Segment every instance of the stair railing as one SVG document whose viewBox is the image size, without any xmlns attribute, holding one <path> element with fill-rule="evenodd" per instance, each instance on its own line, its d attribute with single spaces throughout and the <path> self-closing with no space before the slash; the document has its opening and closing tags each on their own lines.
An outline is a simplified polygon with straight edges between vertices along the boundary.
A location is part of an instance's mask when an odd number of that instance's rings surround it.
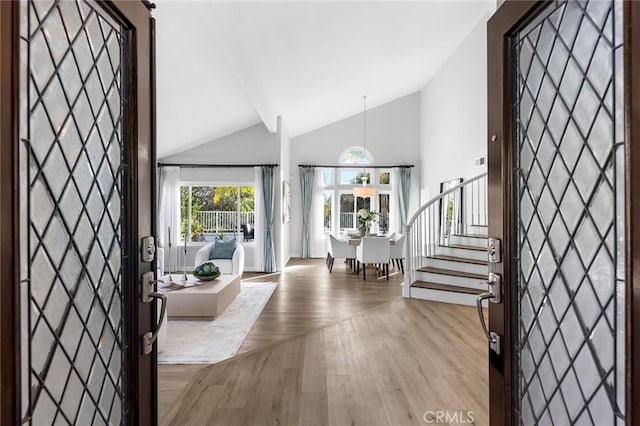
<svg viewBox="0 0 640 426">
<path fill-rule="evenodd" d="M 416 271 L 426 265 L 426 259 L 436 254 L 437 246 L 451 246 L 451 235 L 470 234 L 474 226 L 487 226 L 487 173 L 485 172 L 461 183 L 439 194 L 421 206 L 404 227 L 406 264 L 403 286 L 403 297 L 409 297 L 411 284 L 416 280 Z"/>
</svg>

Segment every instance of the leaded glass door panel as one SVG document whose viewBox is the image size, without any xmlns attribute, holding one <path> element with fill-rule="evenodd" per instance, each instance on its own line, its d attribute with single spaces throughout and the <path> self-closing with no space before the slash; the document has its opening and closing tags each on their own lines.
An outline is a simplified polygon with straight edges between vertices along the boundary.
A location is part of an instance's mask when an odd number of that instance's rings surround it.
<svg viewBox="0 0 640 426">
<path fill-rule="evenodd" d="M 141 2 L 99 2 L 91 0 L 15 1 L 19 16 L 20 104 L 19 182 L 21 281 L 21 420 L 24 425 L 67 424 L 91 425 L 150 424 L 154 416 L 154 355 L 142 355 L 139 336 L 152 329 L 152 306 L 141 303 L 138 294 L 140 275 L 152 269 L 150 262 L 141 262 L 139 238 L 152 235 L 151 165 L 148 153 L 152 152 L 149 78 L 141 83 L 139 76 L 150 77 L 150 15 Z"/>
<path fill-rule="evenodd" d="M 490 307 L 490 328 L 501 336 L 503 353 L 490 355 L 491 411 L 492 424 L 551 425 L 619 425 L 629 421 L 629 391 L 627 358 L 633 349 L 627 346 L 630 274 L 627 268 L 629 254 L 627 205 L 629 171 L 627 161 L 629 123 L 625 122 L 629 56 L 624 39 L 630 6 L 618 0 L 556 1 L 543 2 L 507 2 L 489 22 L 489 236 L 503 240 L 504 259 L 490 268 L 504 279 L 504 302 Z"/>
<path fill-rule="evenodd" d="M 550 5 L 531 23 L 513 37 L 516 101 L 513 113 L 516 148 L 514 161 L 517 235 L 516 248 L 519 323 L 517 327 L 519 414 L 521 424 L 617 424 L 624 421 L 625 323 L 625 237 L 624 233 L 625 159 L 624 151 L 622 1 L 569 2 L 560 1 Z"/>
</svg>

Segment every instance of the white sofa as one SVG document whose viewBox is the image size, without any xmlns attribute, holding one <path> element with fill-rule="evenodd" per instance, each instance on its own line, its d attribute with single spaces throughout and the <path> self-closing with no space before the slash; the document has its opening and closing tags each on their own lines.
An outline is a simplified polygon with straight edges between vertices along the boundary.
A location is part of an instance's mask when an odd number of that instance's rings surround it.
<svg viewBox="0 0 640 426">
<path fill-rule="evenodd" d="M 195 260 L 195 266 L 200 265 L 206 261 L 211 260 L 220 270 L 222 274 L 232 274 L 241 276 L 244 270 L 244 248 L 241 242 L 236 243 L 236 244 L 232 259 L 210 259 L 211 250 L 213 249 L 214 243 L 209 244 L 203 247 L 196 253 Z"/>
</svg>

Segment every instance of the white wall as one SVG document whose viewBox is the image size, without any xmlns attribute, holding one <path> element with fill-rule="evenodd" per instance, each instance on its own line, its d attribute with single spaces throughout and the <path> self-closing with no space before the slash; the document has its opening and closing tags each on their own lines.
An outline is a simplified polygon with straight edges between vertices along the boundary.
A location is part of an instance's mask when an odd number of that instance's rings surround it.
<svg viewBox="0 0 640 426">
<path fill-rule="evenodd" d="M 447 61 L 429 81 L 421 92 L 421 154 L 423 169 L 421 186 L 423 201 L 439 193 L 440 182 L 461 177 L 466 179 L 486 171 L 486 167 L 476 167 L 473 160 L 486 155 L 487 122 L 486 23 L 490 15 L 487 15 L 479 22 Z"/>
<path fill-rule="evenodd" d="M 377 165 L 389 165 L 412 164 L 416 166 L 412 170 L 412 185 L 410 215 L 419 205 L 419 191 L 421 167 L 420 154 L 420 91 L 367 111 L 367 148 L 372 154 Z M 300 238 L 302 231 L 300 188 L 298 165 L 307 164 L 337 165 L 340 154 L 348 147 L 363 144 L 363 117 L 361 113 L 292 139 L 291 144 L 291 173 L 292 177 L 291 188 L 292 195 L 291 214 L 291 257 L 300 257 Z"/>
<path fill-rule="evenodd" d="M 211 164 L 254 164 L 277 163 L 280 159 L 279 147 L 280 143 L 277 135 L 271 134 L 262 123 L 247 128 L 180 153 L 159 159 L 160 163 L 184 163 Z"/>
<path fill-rule="evenodd" d="M 253 168 L 182 168 L 180 174 L 181 181 L 192 183 L 202 183 L 221 182 L 240 185 L 254 185 L 255 173 Z"/>
<path fill-rule="evenodd" d="M 291 166 L 290 162 L 291 154 L 291 142 L 285 122 L 283 118 L 279 116 L 278 121 L 278 133 L 280 137 L 280 187 L 282 191 L 284 180 L 290 184 L 291 184 Z M 291 256 L 290 253 L 290 236 L 291 222 L 287 223 L 282 223 L 282 229 L 280 234 L 281 240 L 280 245 L 281 249 L 280 251 L 281 269 L 287 264 Z M 284 211 L 281 209 L 279 217 L 280 222 L 283 222 L 283 217 Z M 282 208 L 284 208 L 282 194 L 279 199 Z"/>
</svg>

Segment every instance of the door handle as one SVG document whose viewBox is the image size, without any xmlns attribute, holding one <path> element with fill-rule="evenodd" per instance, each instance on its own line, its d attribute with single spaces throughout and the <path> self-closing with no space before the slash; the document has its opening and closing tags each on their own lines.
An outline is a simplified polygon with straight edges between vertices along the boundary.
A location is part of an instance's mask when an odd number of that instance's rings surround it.
<svg viewBox="0 0 640 426">
<path fill-rule="evenodd" d="M 476 297 L 476 305 L 481 326 L 485 335 L 488 339 L 490 348 L 499 356 L 501 352 L 500 337 L 497 333 L 488 330 L 484 316 L 482 304 L 483 300 L 488 300 L 492 303 L 501 303 L 502 299 L 502 293 L 501 276 L 490 272 L 487 283 L 489 286 L 489 291 L 481 294 Z"/>
<path fill-rule="evenodd" d="M 164 282 L 160 280 L 154 280 L 153 272 L 146 272 L 142 277 L 141 301 L 144 303 L 149 303 L 157 299 L 161 300 L 161 313 L 154 331 L 145 333 L 142 337 L 142 352 L 144 356 L 152 352 L 153 344 L 157 338 L 167 313 L 167 299 L 166 295 L 154 291 L 155 284 Z"/>
<path fill-rule="evenodd" d="M 162 303 L 161 304 L 161 313 L 157 323 L 156 328 L 153 332 L 148 332 L 143 335 L 142 342 L 143 347 L 142 350 L 144 355 L 151 353 L 153 348 L 153 344 L 157 338 L 166 315 L 166 311 L 167 299 L 166 295 L 155 292 L 152 292 L 148 294 L 150 298 L 155 299 L 160 299 Z"/>
</svg>

